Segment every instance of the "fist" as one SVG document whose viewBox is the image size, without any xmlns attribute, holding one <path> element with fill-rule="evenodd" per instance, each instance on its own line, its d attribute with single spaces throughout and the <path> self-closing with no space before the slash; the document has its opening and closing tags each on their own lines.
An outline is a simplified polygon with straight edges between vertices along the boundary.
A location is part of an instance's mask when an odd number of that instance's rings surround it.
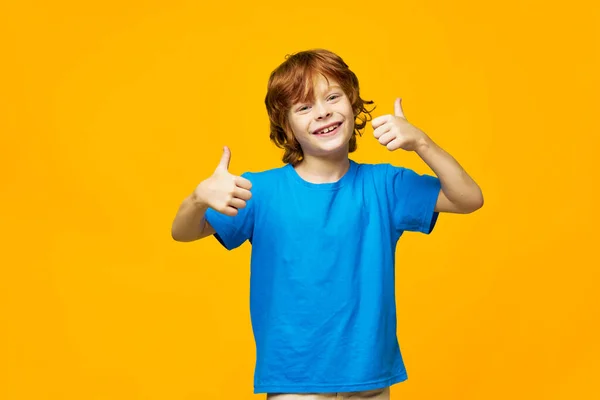
<svg viewBox="0 0 600 400">
<path fill-rule="evenodd" d="M 207 179 L 201 182 L 195 190 L 193 196 L 200 202 L 221 213 L 230 216 L 237 216 L 238 210 L 246 206 L 246 202 L 252 197 L 250 190 L 252 186 L 250 181 L 242 177 L 230 174 L 228 170 L 231 156 L 231 153 L 228 147 L 224 147 L 223 153 L 220 161 L 213 174 Z"/>
<path fill-rule="evenodd" d="M 419 146 L 426 140 L 426 134 L 408 122 L 404 116 L 401 104 L 401 98 L 395 100 L 395 111 L 394 115 L 385 115 L 372 119 L 372 125 L 374 129 L 374 137 L 390 151 L 396 150 L 400 148 L 409 151 L 416 151 Z"/>
</svg>

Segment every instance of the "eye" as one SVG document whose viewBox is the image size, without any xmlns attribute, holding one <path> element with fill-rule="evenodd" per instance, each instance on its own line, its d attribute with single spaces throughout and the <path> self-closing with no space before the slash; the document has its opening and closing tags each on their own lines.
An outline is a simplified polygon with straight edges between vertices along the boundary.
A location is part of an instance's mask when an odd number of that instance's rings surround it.
<svg viewBox="0 0 600 400">
<path fill-rule="evenodd" d="M 308 109 L 309 106 L 308 105 L 304 105 L 297 109 L 298 112 L 305 111 L 307 109 Z"/>
<path fill-rule="evenodd" d="M 338 94 L 334 94 L 330 96 L 329 99 L 331 100 L 339 98 L 341 96 Z"/>
</svg>

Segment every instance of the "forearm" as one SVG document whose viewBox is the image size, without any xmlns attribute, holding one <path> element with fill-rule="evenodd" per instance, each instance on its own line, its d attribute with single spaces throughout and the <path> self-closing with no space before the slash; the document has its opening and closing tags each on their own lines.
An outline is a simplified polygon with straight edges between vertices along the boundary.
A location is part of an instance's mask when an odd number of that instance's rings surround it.
<svg viewBox="0 0 600 400">
<path fill-rule="evenodd" d="M 434 142 L 429 137 L 425 136 L 417 147 L 416 152 L 433 171 L 440 180 L 442 190 L 447 199 L 460 209 L 467 210 L 478 209 L 483 203 L 483 197 L 481 189 L 478 185 L 452 156 Z"/>
<path fill-rule="evenodd" d="M 172 224 L 172 236 L 174 240 L 184 242 L 194 241 L 201 238 L 205 225 L 205 213 L 208 208 L 206 204 L 199 202 L 193 195 L 189 195 L 181 204 Z"/>
</svg>

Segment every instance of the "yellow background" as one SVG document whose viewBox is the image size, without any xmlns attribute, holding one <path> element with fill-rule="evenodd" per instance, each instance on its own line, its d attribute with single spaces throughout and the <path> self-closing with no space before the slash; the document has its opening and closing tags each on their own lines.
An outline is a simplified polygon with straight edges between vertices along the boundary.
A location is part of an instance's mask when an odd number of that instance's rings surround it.
<svg viewBox="0 0 600 400">
<path fill-rule="evenodd" d="M 170 225 L 180 203 L 217 166 L 223 144 L 232 148 L 231 172 L 238 174 L 281 166 L 280 153 L 268 140 L 268 122 L 263 102 L 268 75 L 290 53 L 319 46 L 338 52 L 359 76 L 363 97 L 377 101 L 375 116 L 393 112 L 393 100 L 401 95 L 406 117 L 452 154 L 479 183 L 485 195 L 485 208 L 471 215 L 442 215 L 432 235 L 406 234 L 399 243 L 397 272 L 398 336 L 410 379 L 392 388 L 393 399 L 599 399 L 600 358 L 597 166 L 600 52 L 599 7 L 579 1 L 559 2 L 509 0 L 493 2 L 410 0 L 382 2 L 371 1 L 202 3 L 193 1 L 3 2 L 0 6 L 1 257 L 0 294 L 0 399 L 254 399 L 252 387 L 255 352 L 248 311 L 249 244 L 229 253 L 213 239 L 181 244 L 170 239 Z M 390 162 L 427 173 L 431 172 L 415 154 L 386 151 L 367 130 L 352 158 L 362 162 Z"/>
</svg>

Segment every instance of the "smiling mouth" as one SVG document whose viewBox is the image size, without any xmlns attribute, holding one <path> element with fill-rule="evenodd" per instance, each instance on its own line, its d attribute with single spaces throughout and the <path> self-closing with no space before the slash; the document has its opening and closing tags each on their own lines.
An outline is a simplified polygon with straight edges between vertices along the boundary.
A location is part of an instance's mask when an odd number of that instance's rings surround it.
<svg viewBox="0 0 600 400">
<path fill-rule="evenodd" d="M 342 123 L 341 122 L 321 130 L 314 133 L 313 134 L 317 136 L 329 136 L 335 134 L 339 129 Z"/>
</svg>

